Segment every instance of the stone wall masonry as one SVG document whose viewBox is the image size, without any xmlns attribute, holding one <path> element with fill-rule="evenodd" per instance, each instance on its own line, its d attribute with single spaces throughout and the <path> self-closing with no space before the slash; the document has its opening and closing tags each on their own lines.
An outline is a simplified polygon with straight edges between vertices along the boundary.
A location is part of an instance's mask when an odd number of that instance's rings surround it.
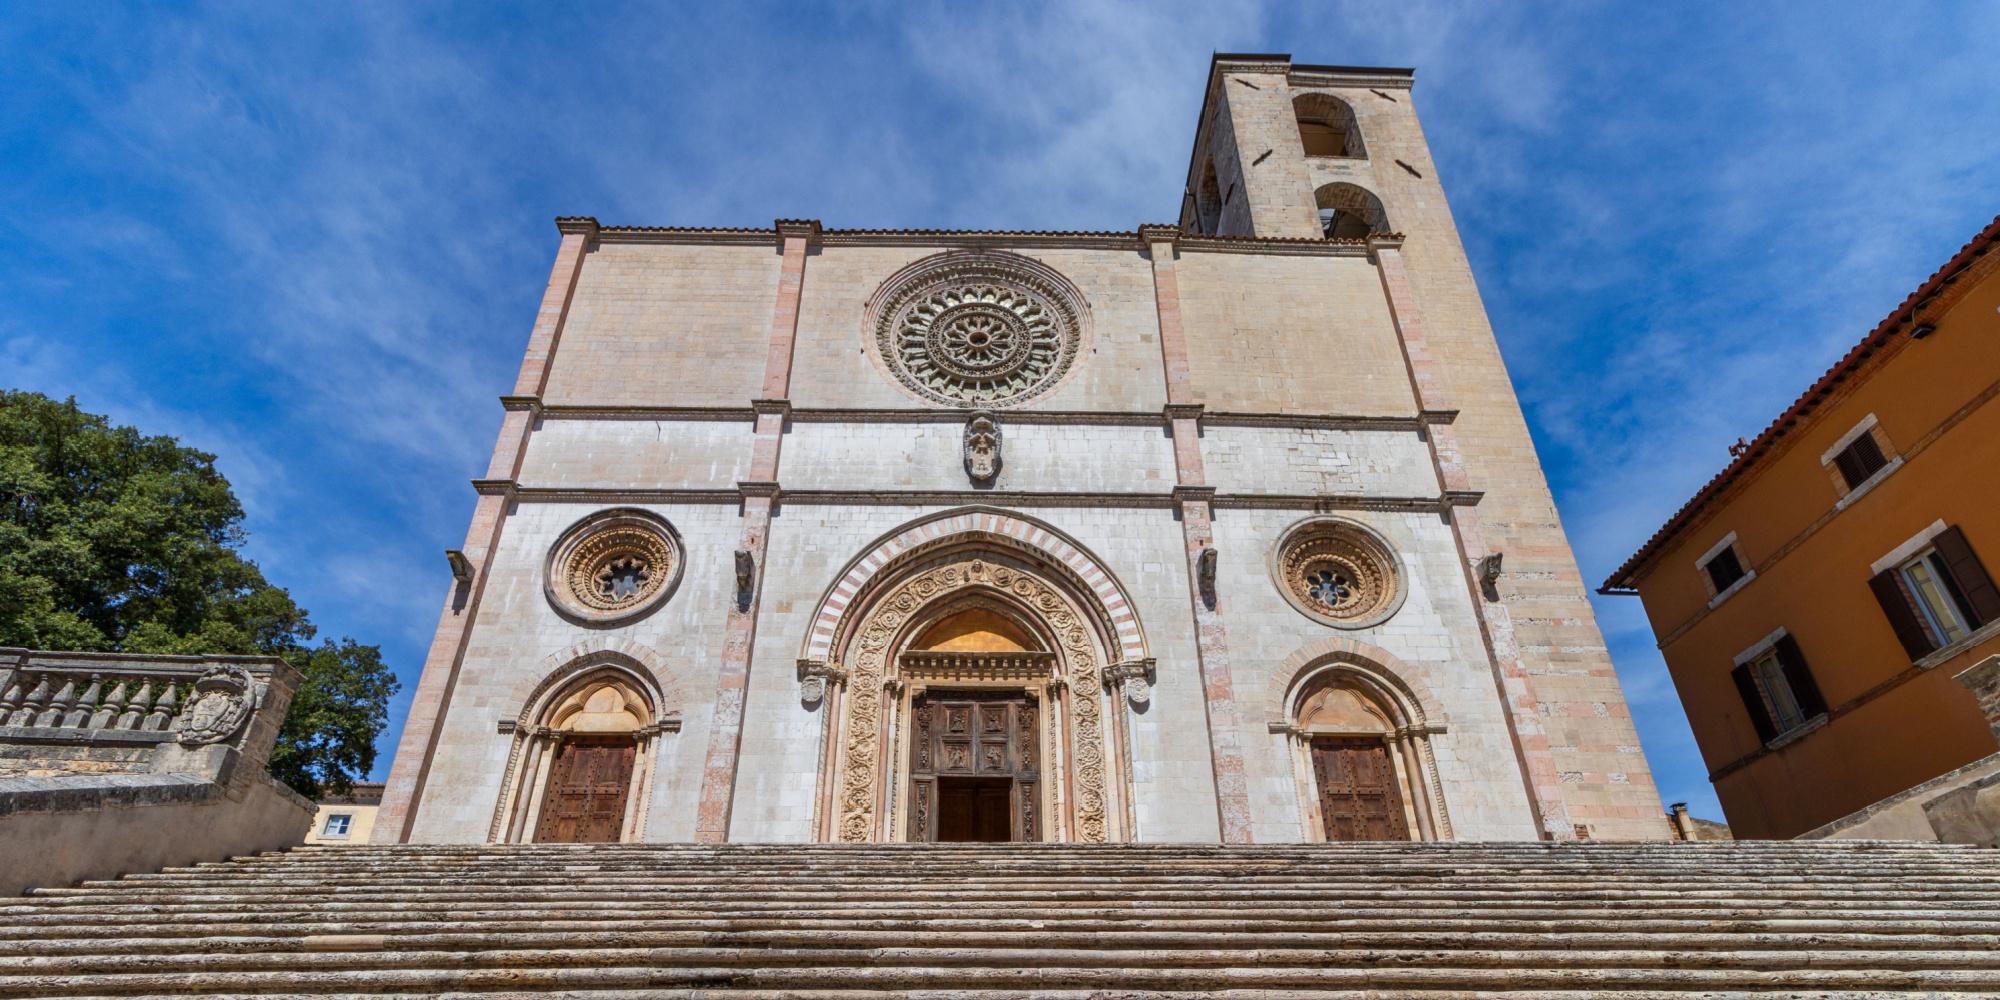
<svg viewBox="0 0 2000 1000">
<path fill-rule="evenodd" d="M 695 811 L 723 637 L 719 624 L 734 601 L 733 555 L 741 528 L 735 504 L 635 505 L 664 517 L 680 535 L 686 562 L 678 590 L 653 613 L 630 623 L 609 628 L 578 626 L 555 613 L 544 593 L 544 561 L 551 546 L 570 524 L 605 505 L 522 502 L 509 517 L 508 530 L 489 562 L 491 578 L 432 765 L 430 782 L 411 839 L 420 842 L 472 843 L 486 840 L 498 801 L 511 737 L 498 731 L 500 722 L 516 720 L 526 693 L 560 663 L 551 662 L 580 646 L 603 649 L 621 641 L 650 652 L 663 666 L 671 700 L 661 710 L 681 715 L 682 729 L 663 738 L 645 832 L 647 840 L 688 841 L 694 838 Z"/>
<path fill-rule="evenodd" d="M 545 394 L 549 404 L 741 406 L 761 394 L 772 305 L 781 258 L 773 246 L 699 246 L 600 242 L 586 257 Z"/>
<path fill-rule="evenodd" d="M 1293 679 L 1284 668 L 1295 653 L 1328 639 L 1343 638 L 1377 647 L 1396 657 L 1411 672 L 1404 681 L 1430 694 L 1445 715 L 1446 732 L 1432 739 L 1447 806 L 1456 839 L 1536 839 L 1522 778 L 1500 708 L 1476 620 L 1460 576 L 1451 527 L 1434 513 L 1342 512 L 1382 534 L 1400 559 L 1409 595 L 1398 612 L 1381 625 L 1363 629 L 1337 629 L 1310 619 L 1284 600 L 1270 567 L 1275 542 L 1306 512 L 1271 510 L 1224 510 L 1213 523 L 1218 555 L 1217 607 L 1232 637 L 1232 659 L 1253 795 L 1252 810 L 1258 843 L 1303 839 L 1292 765 L 1283 734 L 1268 733 L 1268 723 L 1282 722 L 1281 702 Z"/>
<path fill-rule="evenodd" d="M 1370 262 L 1358 257 L 1257 255 L 1182 250 L 1176 266 L 1194 400 L 1211 410 L 1268 413 L 1414 416 L 1415 412 L 1380 286 Z"/>
<path fill-rule="evenodd" d="M 1565 787 L 1572 820 L 1599 837 L 1657 837 L 1667 835 L 1648 768 L 1558 516 L 1418 120 L 1414 100 L 1407 90 L 1377 92 L 1360 87 L 1306 87 L 1338 96 L 1354 109 L 1368 149 L 1374 193 L 1382 200 L 1392 228 L 1407 235 L 1403 250 L 1418 303 L 1428 323 L 1429 347 L 1460 415 L 1455 425 L 1470 488 L 1486 492 L 1478 509 L 1487 543 L 1508 558 L 1500 592 L 1510 606 L 1524 584 L 1535 587 L 1537 601 L 1511 615 L 1518 658 L 1547 716 L 1547 734 L 1561 772 L 1574 778 Z M 1259 235 L 1314 235 L 1290 230 L 1296 215 L 1282 205 L 1257 223 Z M 1288 149 L 1276 136 L 1295 125 L 1266 121 L 1262 135 L 1239 130 L 1239 145 Z M 1292 191 L 1293 204 L 1310 205 L 1317 175 L 1306 174 Z"/>
<path fill-rule="evenodd" d="M 930 423 L 847 423 L 795 421 L 789 433 L 780 479 L 786 489 L 895 490 L 967 490 L 973 488 L 964 469 L 963 421 Z M 1165 495 L 1174 483 L 1172 441 L 1160 426 L 1113 426 L 1019 422 L 1002 413 L 1002 467 L 992 489 L 1055 492 L 1079 491 Z"/>
<path fill-rule="evenodd" d="M 1421 439 L 1411 430 L 1345 430 L 1291 427 L 1219 426 L 1211 420 L 1201 430 L 1201 447 L 1208 483 L 1224 494 L 1336 495 L 1399 497 L 1425 497 L 1437 495 L 1438 486 Z"/>
<path fill-rule="evenodd" d="M 536 427 L 519 477 L 523 486 L 542 487 L 657 489 L 732 489 L 749 477 L 753 422 L 747 415 L 741 419 L 712 420 L 626 419 L 606 420 L 544 418 Z"/>
</svg>

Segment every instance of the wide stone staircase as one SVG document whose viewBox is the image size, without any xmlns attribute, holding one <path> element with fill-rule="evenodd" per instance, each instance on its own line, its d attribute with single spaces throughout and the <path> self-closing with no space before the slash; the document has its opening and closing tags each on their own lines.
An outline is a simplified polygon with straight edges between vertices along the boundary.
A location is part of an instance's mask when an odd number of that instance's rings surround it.
<svg viewBox="0 0 2000 1000">
<path fill-rule="evenodd" d="M 773 845 L 433 846 L 306 848 L 0 899 L 0 996 L 413 995 L 692 997 L 918 996 L 1117 997 L 1875 995 L 2000 996 L 2000 852 L 1932 845 L 1815 842 L 1707 844 L 1343 844 L 1228 848 L 1186 845 Z"/>
</svg>

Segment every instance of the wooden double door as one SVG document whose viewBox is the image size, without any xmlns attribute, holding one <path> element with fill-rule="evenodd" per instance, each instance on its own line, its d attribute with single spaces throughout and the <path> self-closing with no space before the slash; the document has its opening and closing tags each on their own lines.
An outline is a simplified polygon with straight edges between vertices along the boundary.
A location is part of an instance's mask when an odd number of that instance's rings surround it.
<svg viewBox="0 0 2000 1000">
<path fill-rule="evenodd" d="M 1397 775 L 1386 744 L 1381 738 L 1315 737 L 1310 746 L 1326 840 L 1333 841 L 1405 840 L 1409 837 Z"/>
<path fill-rule="evenodd" d="M 540 843 L 591 843 L 620 841 L 636 757 L 636 742 L 631 739 L 586 739 L 566 738 L 557 746 L 539 815 L 534 840 Z"/>
<path fill-rule="evenodd" d="M 1026 691 L 931 690 L 913 699 L 911 720 L 910 763 L 911 798 L 907 837 L 914 842 L 1040 841 L 1041 784 L 1038 700 Z"/>
</svg>

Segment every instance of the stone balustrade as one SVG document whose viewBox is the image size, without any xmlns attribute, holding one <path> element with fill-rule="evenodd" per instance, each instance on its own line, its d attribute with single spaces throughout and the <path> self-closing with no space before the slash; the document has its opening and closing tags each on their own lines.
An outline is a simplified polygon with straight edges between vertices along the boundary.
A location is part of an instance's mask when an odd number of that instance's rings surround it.
<svg viewBox="0 0 2000 1000">
<path fill-rule="evenodd" d="M 266 769 L 300 675 L 276 657 L 157 655 L 40 651 L 0 647 L 0 896 L 30 885 L 62 885 L 74 880 L 299 843 L 311 814 L 311 804 L 269 776 Z"/>
</svg>

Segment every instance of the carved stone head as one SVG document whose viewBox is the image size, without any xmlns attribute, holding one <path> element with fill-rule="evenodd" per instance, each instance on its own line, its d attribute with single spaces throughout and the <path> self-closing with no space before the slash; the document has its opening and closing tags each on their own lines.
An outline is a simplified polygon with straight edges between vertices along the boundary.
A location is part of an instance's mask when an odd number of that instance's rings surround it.
<svg viewBox="0 0 2000 1000">
<path fill-rule="evenodd" d="M 964 463 L 967 474 L 974 483 L 982 485 L 990 484 L 997 476 L 1001 466 L 1002 431 L 992 412 L 981 410 L 972 413 L 964 431 Z"/>
</svg>

